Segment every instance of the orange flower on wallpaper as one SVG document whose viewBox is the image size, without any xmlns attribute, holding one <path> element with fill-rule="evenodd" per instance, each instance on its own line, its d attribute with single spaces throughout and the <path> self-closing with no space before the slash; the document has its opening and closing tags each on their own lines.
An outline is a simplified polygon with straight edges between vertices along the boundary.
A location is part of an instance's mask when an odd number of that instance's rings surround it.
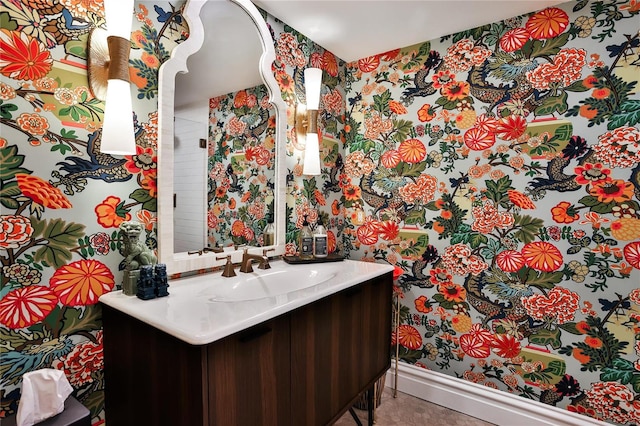
<svg viewBox="0 0 640 426">
<path fill-rule="evenodd" d="M 582 185 L 586 185 L 605 180 L 610 180 L 611 170 L 604 167 L 602 163 L 585 163 L 584 165 L 575 167 L 574 172 L 576 175 L 575 180 L 578 184 Z"/>
<path fill-rule="evenodd" d="M 634 187 L 632 182 L 620 180 L 605 180 L 596 182 L 589 190 L 589 192 L 592 196 L 597 197 L 598 201 L 605 203 L 616 202 L 618 203 L 631 200 L 634 193 Z"/>
<path fill-rule="evenodd" d="M 97 222 L 105 228 L 118 228 L 122 222 L 131 220 L 131 214 L 124 210 L 123 204 L 119 198 L 115 196 L 109 196 L 100 204 L 96 206 L 94 210 L 97 216 Z"/>
<path fill-rule="evenodd" d="M 140 186 L 144 189 L 148 191 L 151 197 L 156 198 L 157 196 L 157 173 L 155 169 L 151 170 L 143 171 L 142 177 L 140 182 Z"/>
<path fill-rule="evenodd" d="M 82 306 L 93 305 L 97 303 L 100 296 L 111 291 L 114 286 L 114 278 L 109 268 L 99 261 L 91 259 L 87 260 L 83 259 L 61 267 L 57 269 L 50 280 L 51 288 L 58 297 L 63 305 L 68 306 Z"/>
<path fill-rule="evenodd" d="M 365 73 L 369 73 L 377 69 L 380 64 L 380 56 L 370 56 L 365 58 L 358 60 L 358 67 L 361 72 Z"/>
<path fill-rule="evenodd" d="M 536 207 L 532 200 L 526 195 L 521 192 L 514 190 L 508 190 L 507 193 L 510 201 L 515 205 L 523 209 L 535 209 Z"/>
<path fill-rule="evenodd" d="M 357 235 L 358 239 L 362 244 L 367 245 L 375 245 L 379 238 L 377 227 L 374 223 L 369 222 L 361 226 L 357 230 Z"/>
<path fill-rule="evenodd" d="M 335 198 L 331 205 L 331 207 L 332 215 L 336 216 L 339 215 L 340 212 L 339 201 L 336 199 Z"/>
<path fill-rule="evenodd" d="M 405 324 L 398 326 L 396 339 L 399 344 L 410 350 L 419 350 L 422 346 L 422 337 L 419 331 L 415 327 Z"/>
<path fill-rule="evenodd" d="M 380 163 L 386 168 L 390 169 L 396 167 L 401 161 L 401 156 L 396 149 L 386 151 L 381 155 L 380 159 Z"/>
<path fill-rule="evenodd" d="M 245 227 L 245 224 L 240 220 L 236 220 L 232 225 L 231 233 L 232 235 L 237 237 L 239 236 L 243 236 Z"/>
<path fill-rule="evenodd" d="M 379 228 L 379 234 L 382 239 L 389 241 L 393 241 L 397 237 L 399 233 L 399 229 L 398 224 L 394 221 L 385 221 L 380 224 L 378 228 Z"/>
<path fill-rule="evenodd" d="M 500 47 L 503 51 L 508 52 L 513 52 L 523 47 L 525 43 L 529 40 L 530 36 L 529 31 L 523 28 L 513 28 L 505 33 L 501 38 L 499 42 Z"/>
<path fill-rule="evenodd" d="M 532 38 L 539 40 L 551 38 L 555 37 L 563 32 L 567 27 L 569 23 L 568 15 L 562 10 L 554 7 L 550 7 L 536 13 L 529 18 L 525 25 L 525 26 Z"/>
<path fill-rule="evenodd" d="M 470 86 L 468 82 L 464 81 L 450 81 L 440 90 L 441 94 L 451 101 L 463 99 L 469 96 L 470 92 Z"/>
<path fill-rule="evenodd" d="M 34 230 L 29 219 L 29 218 L 19 215 L 0 215 L 0 222 L 2 225 L 0 228 L 0 249 L 6 250 L 9 249 L 15 249 L 29 242 Z"/>
<path fill-rule="evenodd" d="M 443 296 L 446 301 L 455 302 L 463 302 L 466 298 L 467 294 L 466 289 L 459 285 L 451 283 L 447 284 L 441 285 L 438 286 L 438 292 Z"/>
<path fill-rule="evenodd" d="M 324 196 L 320 190 L 316 189 L 314 192 L 314 197 L 317 203 L 321 206 L 325 206 L 326 204 L 326 200 Z"/>
<path fill-rule="evenodd" d="M 41 136 L 47 133 L 49 126 L 47 119 L 38 114 L 34 113 L 21 113 L 16 120 L 17 123 L 21 130 L 32 135 L 37 136 Z"/>
<path fill-rule="evenodd" d="M 139 210 L 136 214 L 137 219 L 141 222 L 146 230 L 150 231 L 153 229 L 154 223 L 158 222 L 156 217 L 155 217 L 153 213 L 147 210 Z"/>
<path fill-rule="evenodd" d="M 517 251 L 513 250 L 504 250 L 498 254 L 495 258 L 496 265 L 505 272 L 516 272 L 520 270 L 525 264 L 525 260 L 521 253 Z"/>
<path fill-rule="evenodd" d="M 421 296 L 416 299 L 415 298 L 414 304 L 417 311 L 421 313 L 428 313 L 432 311 L 433 309 L 429 300 L 426 296 L 422 295 Z"/>
<path fill-rule="evenodd" d="M 338 63 L 335 55 L 328 51 L 325 51 L 322 56 L 322 69 L 327 72 L 330 76 L 335 77 L 337 76 L 339 71 L 338 68 Z"/>
<path fill-rule="evenodd" d="M 514 140 L 518 138 L 523 135 L 527 127 L 527 123 L 524 117 L 517 115 L 510 115 L 500 120 L 500 121 L 497 125 L 496 132 L 497 136 L 502 139 L 507 141 Z"/>
<path fill-rule="evenodd" d="M 0 323 L 11 329 L 18 329 L 30 326 L 43 320 L 56 306 L 58 302 L 58 298 L 54 292 L 48 287 L 35 285 L 19 288 L 8 293 L 0 300 Z"/>
<path fill-rule="evenodd" d="M 400 102 L 391 100 L 390 102 L 389 100 L 389 108 L 393 113 L 400 114 L 406 114 L 407 110 Z"/>
<path fill-rule="evenodd" d="M 353 185 L 348 185 L 343 188 L 343 193 L 346 201 L 356 201 L 360 199 L 361 197 L 361 189 L 359 186 Z"/>
<path fill-rule="evenodd" d="M 52 68 L 53 60 L 49 51 L 44 44 L 24 33 L 19 31 L 11 31 L 4 29 L 0 29 L 0 73 L 5 76 L 18 80 L 33 81 L 45 77 Z"/>
<path fill-rule="evenodd" d="M 328 253 L 334 253 L 337 248 L 337 240 L 334 232 L 328 229 L 327 234 L 327 241 Z"/>
<path fill-rule="evenodd" d="M 494 133 L 483 129 L 480 127 L 472 127 L 466 131 L 463 137 L 465 145 L 470 149 L 480 151 L 490 148 L 495 144 L 496 139 Z"/>
<path fill-rule="evenodd" d="M 399 145 L 398 150 L 399 155 L 402 160 L 408 163 L 414 164 L 420 162 L 425 159 L 426 153 L 426 149 L 422 141 L 418 139 L 409 139 L 404 141 Z"/>
<path fill-rule="evenodd" d="M 525 244 L 521 251 L 527 265 L 528 266 L 534 269 L 545 272 L 552 272 L 557 270 L 562 266 L 563 260 L 562 254 L 556 246 L 548 242 L 540 241 Z"/>
<path fill-rule="evenodd" d="M 19 188 L 23 194 L 34 202 L 48 208 L 54 209 L 65 208 L 70 208 L 73 206 L 66 197 L 60 190 L 41 178 L 32 175 L 17 173 L 16 177 Z"/>
<path fill-rule="evenodd" d="M 579 219 L 579 214 L 575 211 L 575 207 L 569 202 L 563 201 L 558 204 L 554 207 L 551 210 L 553 220 L 558 223 L 564 223 L 568 224 L 573 222 Z"/>
<path fill-rule="evenodd" d="M 436 112 L 434 108 L 429 104 L 424 104 L 418 111 L 417 113 L 419 121 L 424 122 L 428 122 L 434 119 L 436 115 Z"/>
</svg>

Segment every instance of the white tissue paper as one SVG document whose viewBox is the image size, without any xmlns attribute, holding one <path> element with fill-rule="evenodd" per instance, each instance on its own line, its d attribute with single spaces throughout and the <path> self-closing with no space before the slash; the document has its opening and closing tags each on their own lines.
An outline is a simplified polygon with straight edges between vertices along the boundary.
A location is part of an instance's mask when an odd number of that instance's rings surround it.
<svg viewBox="0 0 640 426">
<path fill-rule="evenodd" d="M 64 409 L 64 403 L 68 396 L 72 393 L 73 389 L 69 383 L 63 371 L 55 369 L 41 369 L 23 374 L 22 392 L 16 417 L 17 422 L 17 426 L 30 426 L 61 413 Z"/>
</svg>

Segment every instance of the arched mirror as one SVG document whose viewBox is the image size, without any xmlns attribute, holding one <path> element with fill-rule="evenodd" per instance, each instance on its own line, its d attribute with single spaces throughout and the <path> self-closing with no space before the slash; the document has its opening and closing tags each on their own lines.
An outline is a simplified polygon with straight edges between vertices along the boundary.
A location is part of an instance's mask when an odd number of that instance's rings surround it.
<svg viewBox="0 0 640 426">
<path fill-rule="evenodd" d="M 240 262 L 242 252 L 233 246 L 244 245 L 254 254 L 268 249 L 270 256 L 284 254 L 285 236 L 285 156 L 286 108 L 271 69 L 275 54 L 272 38 L 264 20 L 254 5 L 249 0 L 188 0 L 182 15 L 189 27 L 189 38 L 173 50 L 171 59 L 164 63 L 159 74 L 158 230 L 159 262 L 165 263 L 170 274 L 203 269 L 223 265 L 225 255 L 232 255 L 232 262 Z M 274 243 L 262 239 L 262 230 L 272 219 L 276 230 Z"/>
</svg>

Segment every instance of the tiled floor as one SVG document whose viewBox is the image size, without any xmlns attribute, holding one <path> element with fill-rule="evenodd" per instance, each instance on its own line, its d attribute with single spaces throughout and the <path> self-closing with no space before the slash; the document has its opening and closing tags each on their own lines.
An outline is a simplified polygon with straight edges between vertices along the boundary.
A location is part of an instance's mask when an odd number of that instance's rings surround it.
<svg viewBox="0 0 640 426">
<path fill-rule="evenodd" d="M 393 398 L 393 390 L 387 387 L 382 396 L 382 401 L 375 413 L 375 426 L 422 426 L 426 425 L 433 426 L 491 426 L 492 424 L 438 405 L 419 399 L 404 393 L 398 392 L 397 398 Z M 356 424 L 350 413 L 348 412 L 333 425 L 338 426 L 355 426 Z M 367 422 L 367 412 L 362 410 L 354 409 L 364 426 Z"/>
</svg>

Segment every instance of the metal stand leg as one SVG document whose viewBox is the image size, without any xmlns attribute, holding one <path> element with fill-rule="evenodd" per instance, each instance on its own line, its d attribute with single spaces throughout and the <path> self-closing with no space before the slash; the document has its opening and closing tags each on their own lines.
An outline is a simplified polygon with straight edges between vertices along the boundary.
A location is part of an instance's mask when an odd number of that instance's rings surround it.
<svg viewBox="0 0 640 426">
<path fill-rule="evenodd" d="M 400 317 L 400 297 L 396 294 L 395 325 L 396 340 L 395 361 L 395 369 L 394 388 L 393 397 L 397 399 L 398 385 L 398 374 L 399 352 L 399 342 L 398 333 Z"/>
<path fill-rule="evenodd" d="M 373 426 L 374 424 L 374 407 L 375 403 L 374 399 L 375 389 L 375 383 L 374 386 L 368 390 L 367 391 L 367 397 L 368 419 L 368 423 L 367 421 L 368 426 Z"/>
</svg>

